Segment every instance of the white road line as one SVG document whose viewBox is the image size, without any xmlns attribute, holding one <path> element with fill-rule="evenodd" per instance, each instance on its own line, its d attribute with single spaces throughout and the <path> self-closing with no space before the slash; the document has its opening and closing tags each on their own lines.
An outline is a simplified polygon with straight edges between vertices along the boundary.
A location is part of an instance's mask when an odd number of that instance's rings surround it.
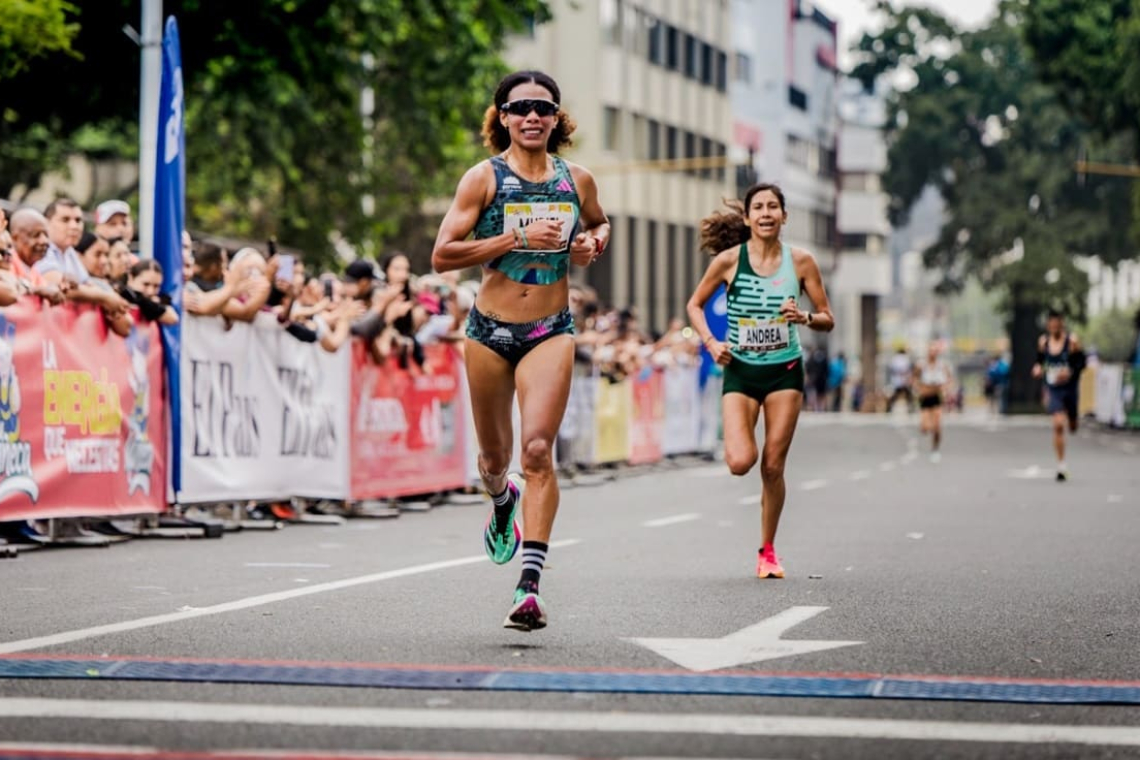
<svg viewBox="0 0 1140 760">
<path fill-rule="evenodd" d="M 327 707 L 311 705 L 265 705 L 153 701 L 48 699 L 23 697 L 0 699 L 0 717 L 114 720 L 177 723 L 251 724 L 298 727 L 392 728 L 434 730 L 562 731 L 588 733 L 654 733 L 729 736 L 767 736 L 957 742 L 1094 745 L 1140 747 L 1140 727 L 1027 724 L 791 716 L 761 716 L 741 714 L 700 714 L 568 711 L 460 710 L 351 707 Z"/>
<path fill-rule="evenodd" d="M 647 521 L 642 523 L 643 526 L 652 528 L 668 526 L 692 521 L 700 519 L 701 515 L 698 513 L 686 513 Z"/>
<path fill-rule="evenodd" d="M 367 584 L 490 561 L 486 555 L 478 555 L 402 568 L 256 596 L 201 608 L 188 608 L 177 612 L 63 632 L 45 636 L 14 641 L 0 644 L 0 654 L 7 654 L 58 645 L 100 636 L 183 621 L 196 618 L 236 611 L 315 594 L 339 590 Z M 550 543 L 551 548 L 559 548 L 579 544 L 581 539 L 569 539 Z"/>
<path fill-rule="evenodd" d="M 829 485 L 829 481 L 825 479 L 819 479 L 806 481 L 800 484 L 800 490 L 805 491 L 809 491 L 818 490 L 826 487 Z"/>
<path fill-rule="evenodd" d="M 886 472 L 894 470 L 897 466 L 896 462 L 892 461 L 888 461 L 880 464 L 878 469 L 881 471 Z"/>
<path fill-rule="evenodd" d="M 739 499 L 738 503 L 742 505 L 754 505 L 762 503 L 762 495 L 758 494 L 747 496 Z"/>
<path fill-rule="evenodd" d="M 870 471 L 864 470 L 854 471 L 850 476 L 850 479 L 854 481 L 859 481 L 868 479 L 871 475 Z"/>
<path fill-rule="evenodd" d="M 307 760 L 311 758 L 355 760 L 581 760 L 580 756 L 524 754 L 406 751 L 358 751 L 303 749 L 240 749 L 236 750 L 195 752 L 190 756 L 199 760 L 245 758 L 253 760 L 265 760 L 269 758 L 280 758 L 284 760 Z M 116 760 L 137 755 L 147 757 L 161 755 L 164 751 L 157 747 L 109 745 L 19 742 L 0 743 L 0 753 L 15 754 L 66 754 L 96 760 L 105 756 Z M 638 760 L 715 760 L 711 758 L 675 758 L 655 757 L 638 757 Z M 733 760 L 728 757 L 719 760 Z M 623 760 L 615 756 L 613 760 Z"/>
<path fill-rule="evenodd" d="M 331 568 L 330 564 L 323 563 L 285 562 L 246 562 L 243 566 L 253 568 Z"/>
</svg>

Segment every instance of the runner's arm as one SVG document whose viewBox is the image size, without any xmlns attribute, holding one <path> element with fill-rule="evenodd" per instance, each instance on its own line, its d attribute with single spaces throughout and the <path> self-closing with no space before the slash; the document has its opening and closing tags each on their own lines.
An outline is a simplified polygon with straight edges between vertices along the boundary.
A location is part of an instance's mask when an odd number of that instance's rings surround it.
<svg viewBox="0 0 1140 760">
<path fill-rule="evenodd" d="M 793 249 L 793 255 L 797 277 L 800 278 L 803 288 L 817 311 L 807 313 L 801 323 L 809 326 L 813 330 L 825 332 L 829 332 L 835 328 L 835 321 L 823 283 L 821 274 L 817 263 L 814 257 L 810 252 L 799 249 Z"/>
<path fill-rule="evenodd" d="M 432 255 L 432 265 L 434 270 L 441 273 L 482 264 L 510 252 L 517 246 L 513 232 L 505 232 L 494 237 L 477 240 L 468 240 L 486 203 L 491 167 L 488 162 L 482 162 L 467 171 L 459 183 L 455 197 L 441 224 Z"/>
<path fill-rule="evenodd" d="M 589 245 L 589 250 L 584 252 L 581 259 L 573 263 L 583 266 L 588 265 L 601 254 L 608 245 L 611 229 L 609 221 L 599 202 L 596 180 L 587 169 L 570 163 L 570 170 L 577 189 L 580 203 L 581 225 L 582 231 L 579 235 L 586 235 L 585 240 Z"/>
<path fill-rule="evenodd" d="M 716 340 L 709 328 L 704 313 L 704 308 L 709 299 L 713 297 L 719 287 L 725 282 L 733 264 L 733 256 L 732 251 L 724 251 L 714 257 L 694 292 L 687 303 L 686 309 L 690 324 L 701 338 L 703 344 L 707 346 L 710 341 Z"/>
</svg>

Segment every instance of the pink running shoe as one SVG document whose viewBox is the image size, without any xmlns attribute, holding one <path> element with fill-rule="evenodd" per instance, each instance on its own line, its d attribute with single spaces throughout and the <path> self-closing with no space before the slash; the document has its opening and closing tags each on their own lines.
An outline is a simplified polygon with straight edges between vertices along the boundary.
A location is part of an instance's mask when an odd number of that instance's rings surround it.
<svg viewBox="0 0 1140 760">
<path fill-rule="evenodd" d="M 762 579 L 771 578 L 784 579 L 785 573 L 773 548 L 767 547 L 758 553 L 757 568 L 756 573 L 757 577 Z"/>
</svg>

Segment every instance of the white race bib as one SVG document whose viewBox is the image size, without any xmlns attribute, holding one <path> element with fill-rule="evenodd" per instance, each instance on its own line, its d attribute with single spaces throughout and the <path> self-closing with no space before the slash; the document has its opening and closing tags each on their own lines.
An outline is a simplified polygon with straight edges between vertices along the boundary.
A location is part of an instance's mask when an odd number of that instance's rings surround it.
<svg viewBox="0 0 1140 760">
<path fill-rule="evenodd" d="M 568 248 L 571 234 L 574 230 L 577 219 L 574 205 L 569 203 L 503 203 L 505 233 L 517 229 L 522 230 L 534 221 L 549 220 L 562 222 L 560 246 L 558 250 L 519 248 L 513 249 L 517 252 L 544 254 L 563 252 Z"/>
<path fill-rule="evenodd" d="M 744 318 L 740 319 L 738 327 L 739 349 L 764 353 L 787 348 L 790 344 L 789 331 L 789 325 L 783 316 L 769 319 L 754 319 Z"/>
<path fill-rule="evenodd" d="M 1049 385 L 1057 385 L 1060 381 L 1060 376 L 1065 369 L 1068 369 L 1063 365 L 1047 365 L 1045 373 L 1045 382 Z"/>
</svg>

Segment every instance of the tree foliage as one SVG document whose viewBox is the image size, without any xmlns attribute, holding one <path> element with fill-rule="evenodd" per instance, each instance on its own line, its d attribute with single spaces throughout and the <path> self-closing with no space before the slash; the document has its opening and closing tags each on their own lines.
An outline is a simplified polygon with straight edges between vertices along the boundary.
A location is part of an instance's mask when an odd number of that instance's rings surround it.
<svg viewBox="0 0 1140 760">
<path fill-rule="evenodd" d="M 887 1 L 878 4 L 889 20 L 879 36 L 865 36 L 858 45 L 861 59 L 853 74 L 868 84 L 885 75 L 909 77 L 912 87 L 896 90 L 888 106 L 889 169 L 884 179 L 893 223 L 905 222 L 909 210 L 927 185 L 935 185 L 945 202 L 946 220 L 937 241 L 923 254 L 926 263 L 942 272 L 942 289 L 954 292 L 970 277 L 1043 306 L 1060 306 L 1075 316 L 1081 314 L 1086 289 L 1073 261 L 1074 254 L 1095 254 L 1111 262 L 1131 254 L 1127 233 L 1116 221 L 1130 214 L 1127 185 L 1113 179 L 1079 177 L 1072 167 L 1080 147 L 1090 139 L 1087 128 L 1064 109 L 1052 89 L 1038 81 L 1019 29 L 1021 3 L 1006 0 L 989 27 L 962 33 L 935 11 L 919 8 L 895 10 Z"/>
<path fill-rule="evenodd" d="M 496 80 L 506 71 L 498 53 L 505 37 L 531 20 L 549 17 L 545 0 L 167 0 L 164 11 L 178 18 L 182 45 L 188 170 L 188 225 L 225 235 L 264 238 L 272 235 L 321 259 L 331 258 L 333 236 L 363 250 L 399 245 L 413 250 L 424 245 L 423 199 L 443 189 L 449 191 L 477 148 L 476 133 Z M 124 24 L 138 25 L 139 0 L 73 0 L 83 21 L 74 46 L 85 62 L 56 56 L 14 79 L 16 98 L 5 98 L 13 117 L 0 124 L 0 142 L 20 149 L 0 156 L 0 175 L 10 187 L 19 182 L 32 185 L 42 171 L 60 166 L 65 155 L 84 146 L 118 158 L 136 159 L 139 50 L 120 30 Z M 374 108 L 370 117 L 361 112 L 366 87 L 371 89 Z M 372 197 L 372 214 L 361 203 L 366 195 Z"/>
<path fill-rule="evenodd" d="M 78 24 L 71 18 L 77 11 L 76 5 L 66 0 L 0 0 L 0 84 L 29 68 L 34 60 L 53 53 L 72 54 L 71 44 L 78 30 Z"/>
<path fill-rule="evenodd" d="M 1140 121 L 1140 0 L 1031 0 L 1023 8 L 1025 37 L 1034 55 L 1042 80 L 1055 86 L 1062 100 L 1105 136 L 1128 132 L 1136 136 L 1136 155 L 1140 158 L 1140 136 L 1137 132 Z"/>
<path fill-rule="evenodd" d="M 955 292 L 972 278 L 1001 295 L 1014 347 L 1014 374 L 1027 380 L 1028 365 L 1022 344 L 1032 340 L 1036 318 L 1047 307 L 1059 308 L 1078 321 L 1083 317 L 1089 280 L 1076 266 L 1077 255 L 1096 255 L 1110 264 L 1132 254 L 1125 221 L 1130 215 L 1129 185 L 1115 178 L 1079 176 L 1073 168 L 1080 149 L 1093 139 L 1089 129 L 1065 108 L 1053 89 L 1039 80 L 1020 27 L 1023 4 L 1017 0 L 1002 0 L 991 24 L 975 31 L 960 31 L 935 11 L 919 8 L 896 9 L 885 0 L 876 7 L 888 18 L 881 34 L 862 38 L 855 75 L 868 85 L 885 76 L 901 82 L 888 103 L 888 169 L 884 179 L 893 223 L 903 222 L 926 185 L 936 186 L 945 203 L 944 224 L 935 242 L 923 253 L 926 265 L 941 272 L 940 291 Z M 1119 151 L 1119 144 L 1101 145 L 1103 151 Z"/>
</svg>

